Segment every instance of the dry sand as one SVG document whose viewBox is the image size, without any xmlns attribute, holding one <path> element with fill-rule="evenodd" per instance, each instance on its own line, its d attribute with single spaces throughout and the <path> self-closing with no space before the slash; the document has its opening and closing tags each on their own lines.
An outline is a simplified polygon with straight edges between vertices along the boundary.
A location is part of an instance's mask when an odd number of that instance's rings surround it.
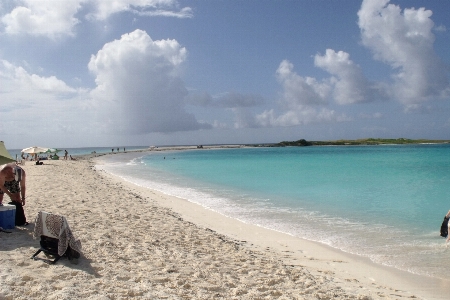
<svg viewBox="0 0 450 300">
<path fill-rule="evenodd" d="M 25 210 L 30 225 L 17 228 L 10 234 L 0 232 L 0 299 L 264 299 L 448 299 L 450 282 L 421 277 L 373 264 L 364 259 L 337 251 L 318 244 L 240 222 L 205 209 L 190 202 L 130 184 L 96 169 L 92 158 L 86 156 L 77 161 L 44 161 L 44 165 L 36 166 L 29 162 L 23 167 L 27 174 L 27 203 Z M 40 245 L 32 236 L 35 215 L 42 210 L 66 216 L 73 232 L 81 241 L 83 254 L 76 265 L 64 258 L 54 265 L 30 258 Z"/>
</svg>

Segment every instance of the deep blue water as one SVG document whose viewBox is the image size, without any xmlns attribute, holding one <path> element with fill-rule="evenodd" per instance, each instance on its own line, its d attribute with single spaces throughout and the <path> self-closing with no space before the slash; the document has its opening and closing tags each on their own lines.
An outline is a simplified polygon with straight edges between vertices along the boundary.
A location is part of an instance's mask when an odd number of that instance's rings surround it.
<svg viewBox="0 0 450 300">
<path fill-rule="evenodd" d="M 439 229 L 444 216 L 450 208 L 450 144 L 436 145 L 343 146 L 311 147 L 257 148 L 153 152 L 131 156 L 104 156 L 106 164 L 101 167 L 134 183 L 184 198 L 231 217 L 307 239 L 323 243 L 350 253 L 368 257 L 375 262 L 419 274 L 443 278 L 450 265 L 450 251 L 444 245 L 445 239 L 439 236 Z"/>
</svg>

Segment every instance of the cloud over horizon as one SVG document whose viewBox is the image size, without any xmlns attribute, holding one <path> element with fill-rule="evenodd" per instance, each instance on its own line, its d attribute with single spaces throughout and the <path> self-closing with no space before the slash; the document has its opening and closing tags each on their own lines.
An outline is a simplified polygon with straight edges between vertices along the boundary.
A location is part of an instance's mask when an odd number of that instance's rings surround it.
<svg viewBox="0 0 450 300">
<path fill-rule="evenodd" d="M 128 34 L 124 34 L 120 39 L 106 44 L 97 54 L 92 56 L 88 66 L 90 71 L 94 74 L 97 86 L 91 93 L 97 113 L 98 125 L 107 131 L 112 128 L 117 132 L 139 134 L 154 132 L 167 132 L 196 130 L 210 127 L 206 125 L 198 123 L 193 115 L 186 112 L 183 107 L 183 100 L 188 94 L 179 73 L 179 68 L 186 58 L 186 49 L 174 40 L 163 40 L 153 41 L 145 31 L 137 30 Z"/>
<path fill-rule="evenodd" d="M 329 24 L 323 26 L 321 34 L 327 37 L 327 43 L 319 44 L 309 31 L 292 33 L 281 26 L 275 31 L 285 37 L 279 41 L 275 35 L 263 41 L 265 31 L 258 26 L 249 26 L 248 20 L 236 15 L 230 4 L 227 21 L 236 17 L 242 24 L 232 24 L 227 30 L 234 30 L 226 38 L 200 22 L 214 22 L 219 27 L 221 19 L 213 18 L 215 6 L 201 4 L 193 9 L 180 0 L 17 0 L 0 4 L 0 90 L 2 119 L 0 130 L 3 134 L 16 126 L 18 132 L 32 132 L 32 122 L 43 124 L 42 133 L 87 133 L 94 135 L 144 136 L 156 133 L 166 136 L 189 132 L 195 136 L 212 135 L 214 130 L 271 131 L 272 127 L 287 132 L 291 126 L 301 130 L 321 127 L 362 128 L 362 122 L 369 123 L 365 128 L 380 128 L 379 132 L 388 132 L 383 126 L 395 128 L 392 114 L 408 120 L 412 114 L 420 117 L 444 113 L 450 99 L 450 66 L 442 51 L 447 42 L 447 26 L 433 23 L 433 11 L 423 8 L 403 8 L 386 0 L 363 0 L 360 5 L 352 4 L 351 14 L 355 19 L 351 25 L 355 32 L 336 30 L 341 39 L 353 35 L 339 46 L 328 33 Z M 249 27 L 249 32 L 241 36 L 243 24 Z M 438 37 L 445 42 L 434 46 Z M 295 8 L 308 9 L 297 2 Z M 255 9 L 254 5 L 246 3 L 247 9 Z M 290 22 L 299 26 L 298 20 L 294 18 Z"/>
<path fill-rule="evenodd" d="M 433 46 L 435 38 L 432 32 L 435 23 L 430 19 L 432 12 L 423 8 L 401 10 L 398 5 L 388 4 L 390 0 L 364 0 L 358 13 L 362 44 L 374 54 L 374 59 L 389 65 L 394 72 L 392 76 L 393 82 L 372 82 L 364 75 L 363 68 L 352 61 L 349 53 L 326 48 L 325 55 L 315 54 L 313 64 L 329 73 L 330 77 L 319 80 L 309 76 L 302 77 L 293 71 L 294 65 L 287 60 L 281 62 L 276 74 L 282 89 L 279 104 L 281 112 L 277 115 L 274 109 L 267 110 L 255 117 L 256 123 L 263 127 L 280 126 L 289 126 L 319 122 L 338 122 L 352 120 L 344 115 L 339 115 L 333 110 L 324 107 L 318 108 L 333 103 L 340 105 L 362 104 L 374 101 L 398 101 L 405 106 L 404 113 L 429 111 L 422 107 L 422 103 L 437 98 L 446 98 L 450 97 L 449 66 L 444 64 L 434 51 Z"/>
</svg>

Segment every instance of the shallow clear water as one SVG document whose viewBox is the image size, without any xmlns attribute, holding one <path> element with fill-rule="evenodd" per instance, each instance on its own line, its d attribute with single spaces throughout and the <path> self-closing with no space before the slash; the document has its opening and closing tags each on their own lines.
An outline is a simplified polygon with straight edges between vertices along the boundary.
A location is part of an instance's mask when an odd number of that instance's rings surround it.
<svg viewBox="0 0 450 300">
<path fill-rule="evenodd" d="M 254 148 L 161 152 L 156 152 L 140 157 L 115 156 L 105 157 L 106 163 L 102 168 L 137 184 L 184 198 L 231 217 L 307 239 L 320 242 L 345 251 L 367 257 L 375 262 L 419 274 L 444 278 L 445 271 L 450 265 L 450 251 L 444 247 L 444 239 L 438 235 L 443 217 L 450 208 L 449 198 L 450 194 L 450 145 L 393 145 L 389 146 L 340 146 L 318 147 Z"/>
</svg>

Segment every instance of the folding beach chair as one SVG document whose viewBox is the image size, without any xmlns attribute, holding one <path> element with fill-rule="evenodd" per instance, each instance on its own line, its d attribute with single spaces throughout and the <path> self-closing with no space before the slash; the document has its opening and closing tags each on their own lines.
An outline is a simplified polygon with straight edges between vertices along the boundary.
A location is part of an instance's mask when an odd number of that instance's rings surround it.
<svg viewBox="0 0 450 300">
<path fill-rule="evenodd" d="M 41 211 L 36 218 L 33 236 L 36 240 L 39 236 L 40 240 L 40 248 L 31 258 L 37 260 L 36 256 L 42 251 L 47 256 L 53 256 L 55 260 L 47 260 L 50 264 L 54 264 L 62 257 L 68 257 L 69 260 L 77 259 L 80 257 L 81 249 L 81 244 L 79 240 L 76 240 L 72 233 L 65 217 L 63 216 L 52 214 L 47 212 Z"/>
</svg>

